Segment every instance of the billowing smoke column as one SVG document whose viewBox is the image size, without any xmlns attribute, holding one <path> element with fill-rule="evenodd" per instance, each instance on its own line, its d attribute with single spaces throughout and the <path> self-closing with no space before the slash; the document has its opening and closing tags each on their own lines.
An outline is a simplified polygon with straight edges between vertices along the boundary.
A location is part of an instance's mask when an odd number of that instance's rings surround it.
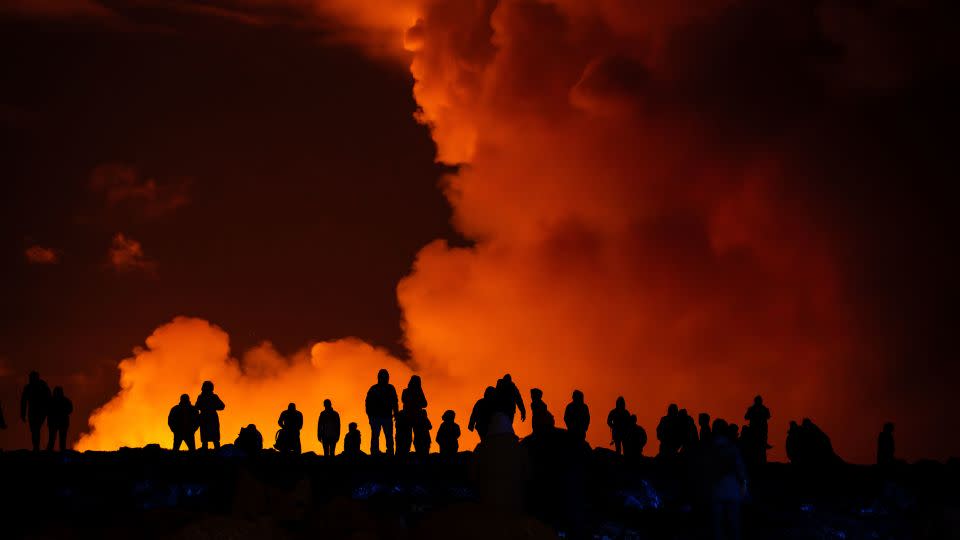
<svg viewBox="0 0 960 540">
<path fill-rule="evenodd" d="M 892 11 L 868 12 L 848 3 L 726 1 L 638 2 L 634 0 L 477 1 L 318 3 L 318 8 L 359 29 L 405 31 L 420 119 L 431 127 L 441 161 L 462 166 L 444 185 L 459 230 L 476 244 L 458 249 L 438 241 L 424 248 L 398 290 L 412 362 L 407 365 L 353 339 L 322 345 L 286 361 L 266 347 L 250 352 L 243 366 L 228 358 L 225 334 L 201 321 L 178 320 L 157 330 L 145 350 L 121 364 L 123 391 L 90 419 L 94 429 L 79 447 L 96 448 L 167 440 L 133 414 L 163 415 L 181 390 L 214 378 L 228 403 L 224 433 L 253 420 L 269 425 L 290 396 L 314 418 L 323 396 L 343 405 L 344 421 L 363 422 L 361 399 L 378 366 L 390 367 L 400 388 L 413 367 L 423 376 L 435 423 L 444 409 L 455 408 L 462 426 L 484 387 L 509 371 L 524 391 L 538 385 L 558 421 L 573 389 L 583 389 L 594 416 L 589 441 L 605 447 L 610 440 L 603 420 L 620 394 L 652 436 L 657 420 L 669 402 L 738 421 L 755 394 L 764 394 L 773 411 L 774 457 L 780 457 L 787 420 L 810 416 L 833 434 L 835 447 L 850 459 L 867 461 L 877 428 L 892 411 L 868 402 L 885 375 L 881 363 L 868 378 L 858 371 L 878 352 L 863 338 L 865 319 L 852 298 L 843 269 L 849 239 L 837 227 L 838 186 L 871 174 L 856 168 L 873 149 L 853 142 L 867 133 L 862 121 L 872 111 L 850 110 L 866 96 L 879 101 L 896 93 L 908 75 L 895 53 L 904 41 L 886 30 Z"/>
</svg>

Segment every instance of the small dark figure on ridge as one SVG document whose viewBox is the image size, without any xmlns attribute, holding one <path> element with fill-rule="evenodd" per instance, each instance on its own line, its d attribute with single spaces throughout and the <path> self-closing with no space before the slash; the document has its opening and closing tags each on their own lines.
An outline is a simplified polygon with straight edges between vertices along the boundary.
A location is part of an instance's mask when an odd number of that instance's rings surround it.
<svg viewBox="0 0 960 540">
<path fill-rule="evenodd" d="M 446 410 L 442 417 L 443 421 L 439 427 L 436 436 L 436 440 L 439 446 L 440 455 L 455 455 L 459 450 L 459 445 L 458 441 L 461 434 L 460 426 L 454 422 L 456 414 L 453 410 Z"/>
</svg>

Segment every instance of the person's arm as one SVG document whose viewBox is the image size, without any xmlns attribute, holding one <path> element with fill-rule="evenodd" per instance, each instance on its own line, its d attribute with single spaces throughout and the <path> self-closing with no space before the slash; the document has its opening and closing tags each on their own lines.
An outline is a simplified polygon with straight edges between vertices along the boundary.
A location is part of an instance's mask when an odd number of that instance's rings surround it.
<svg viewBox="0 0 960 540">
<path fill-rule="evenodd" d="M 477 422 L 478 410 L 479 407 L 476 404 L 473 409 L 469 418 L 468 425 L 468 430 L 472 432 L 475 430 L 476 422 Z"/>
<path fill-rule="evenodd" d="M 391 412 L 395 417 L 399 410 L 398 405 L 398 399 L 396 391 L 394 387 L 390 384 L 390 400 Z"/>
<path fill-rule="evenodd" d="M 515 386 L 514 398 L 516 402 L 521 417 L 521 421 L 525 421 L 526 415 L 526 410 L 524 402 L 519 390 Z"/>
<path fill-rule="evenodd" d="M 66 403 L 65 411 L 67 415 L 72 414 L 73 410 L 73 405 L 71 400 L 67 399 L 66 400 L 65 399 Z"/>
<path fill-rule="evenodd" d="M 323 440 L 323 415 L 322 411 L 319 417 L 318 416 L 317 431 L 317 440 L 322 442 Z"/>
<path fill-rule="evenodd" d="M 224 410 L 225 408 L 225 403 L 216 395 L 214 395 L 214 399 L 216 400 L 214 404 L 214 409 L 219 411 L 220 410 Z"/>
</svg>

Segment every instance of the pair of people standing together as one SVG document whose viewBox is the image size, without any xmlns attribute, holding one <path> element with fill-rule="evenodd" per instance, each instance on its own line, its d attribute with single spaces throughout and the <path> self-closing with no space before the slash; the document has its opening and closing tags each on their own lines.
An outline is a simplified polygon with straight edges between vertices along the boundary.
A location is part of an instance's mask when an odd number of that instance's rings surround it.
<svg viewBox="0 0 960 540">
<path fill-rule="evenodd" d="M 389 383 L 389 372 L 382 368 L 378 373 L 378 382 L 369 389 L 365 401 L 365 408 L 371 427 L 370 454 L 380 454 L 380 435 L 382 431 L 385 438 L 386 454 L 394 455 L 394 422 L 396 427 L 396 455 L 409 454 L 412 446 L 417 454 L 428 454 L 431 445 L 430 432 L 432 425 L 426 413 L 427 401 L 424 394 L 420 377 L 416 375 L 412 376 L 407 387 L 403 391 L 399 400 L 395 387 Z"/>
</svg>

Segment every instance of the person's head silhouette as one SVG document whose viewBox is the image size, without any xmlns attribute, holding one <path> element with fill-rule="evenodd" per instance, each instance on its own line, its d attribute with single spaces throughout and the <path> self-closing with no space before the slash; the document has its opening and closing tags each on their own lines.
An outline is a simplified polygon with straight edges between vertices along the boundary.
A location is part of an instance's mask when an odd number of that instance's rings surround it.
<svg viewBox="0 0 960 540">
<path fill-rule="evenodd" d="M 421 388 L 422 384 L 421 379 L 419 375 L 412 375 L 408 386 L 412 388 Z"/>
<path fill-rule="evenodd" d="M 180 397 L 180 404 L 183 405 L 190 405 L 190 399 L 188 394 L 182 394 Z"/>
<path fill-rule="evenodd" d="M 209 393 L 213 392 L 214 388 L 212 381 L 203 381 L 201 389 L 202 393 Z"/>
<path fill-rule="evenodd" d="M 702 426 L 710 427 L 710 415 L 707 413 L 700 413 L 698 417 L 698 423 Z"/>
<path fill-rule="evenodd" d="M 326 410 L 330 410 L 332 407 L 332 403 L 330 399 L 325 399 L 323 402 L 324 409 Z"/>
<path fill-rule="evenodd" d="M 574 390 L 572 394 L 572 398 L 573 402 L 578 403 L 583 403 L 584 401 L 584 394 L 579 390 Z"/>
<path fill-rule="evenodd" d="M 754 404 L 758 405 L 762 405 L 763 404 L 763 400 L 761 396 L 760 395 L 756 395 L 754 399 Z"/>
<path fill-rule="evenodd" d="M 442 417 L 441 417 L 443 421 L 449 422 L 453 422 L 455 418 L 456 414 L 454 410 L 448 410 L 443 413 Z"/>
<path fill-rule="evenodd" d="M 39 373 L 36 371 L 31 371 L 29 374 L 28 378 L 29 382 L 34 383 L 38 381 L 39 381 Z"/>
<path fill-rule="evenodd" d="M 669 404 L 667 411 L 667 415 L 672 416 L 678 414 L 678 405 L 676 404 Z"/>
<path fill-rule="evenodd" d="M 484 398 L 492 399 L 496 397 L 496 388 L 492 387 L 493 386 L 488 386 L 485 391 L 484 394 Z"/>
<path fill-rule="evenodd" d="M 289 403 L 287 410 L 292 411 L 296 410 L 296 406 L 295 403 Z"/>
<path fill-rule="evenodd" d="M 377 377 L 379 384 L 387 384 L 389 381 L 389 372 L 385 369 L 379 369 Z"/>
<path fill-rule="evenodd" d="M 892 422 L 888 422 L 884 424 L 883 428 L 883 432 L 886 433 L 893 433 L 894 429 L 894 425 Z"/>
<path fill-rule="evenodd" d="M 507 383 L 511 383 L 512 381 L 512 379 L 511 374 L 508 373 L 503 376 L 503 381 Z"/>
<path fill-rule="evenodd" d="M 352 432 L 357 430 L 358 425 L 354 422 L 352 422 L 348 424 L 348 430 Z"/>
<path fill-rule="evenodd" d="M 625 409 L 625 399 L 623 396 L 619 396 L 616 400 L 616 409 L 621 409 L 619 410 Z"/>
<path fill-rule="evenodd" d="M 532 400 L 537 401 L 541 401 L 543 396 L 543 392 L 541 389 L 537 388 L 532 388 L 530 391 L 531 396 Z"/>
</svg>

